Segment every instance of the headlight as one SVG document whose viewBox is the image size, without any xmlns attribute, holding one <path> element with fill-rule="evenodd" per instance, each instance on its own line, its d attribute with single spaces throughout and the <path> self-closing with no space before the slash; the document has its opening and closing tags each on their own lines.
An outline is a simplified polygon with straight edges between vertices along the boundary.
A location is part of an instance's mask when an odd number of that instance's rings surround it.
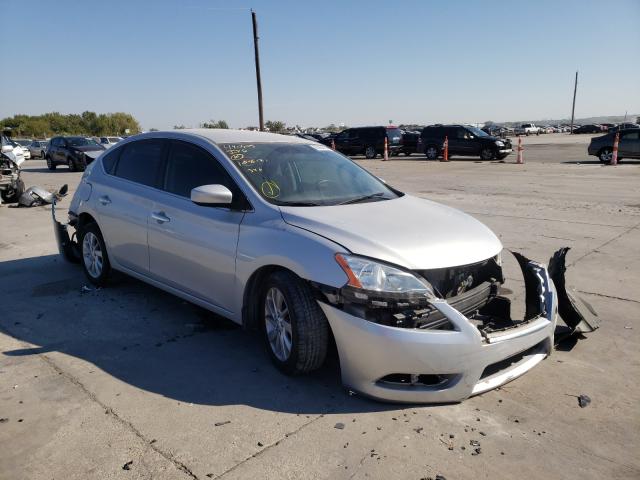
<svg viewBox="0 0 640 480">
<path fill-rule="evenodd" d="M 496 141 L 495 140 L 495 144 L 500 147 L 503 147 L 505 145 L 503 141 L 498 141 L 500 140 Z"/>
<path fill-rule="evenodd" d="M 428 298 L 434 296 L 433 290 L 426 280 L 420 279 L 410 272 L 406 271 L 362 257 L 342 254 L 336 254 L 335 257 L 337 262 L 347 275 L 348 279 L 347 285 L 354 289 L 364 291 L 359 295 L 355 294 L 359 298 L 364 300 L 369 297 L 365 292 L 369 292 L 375 296 L 388 294 L 393 297 L 399 298 L 404 296 Z"/>
</svg>

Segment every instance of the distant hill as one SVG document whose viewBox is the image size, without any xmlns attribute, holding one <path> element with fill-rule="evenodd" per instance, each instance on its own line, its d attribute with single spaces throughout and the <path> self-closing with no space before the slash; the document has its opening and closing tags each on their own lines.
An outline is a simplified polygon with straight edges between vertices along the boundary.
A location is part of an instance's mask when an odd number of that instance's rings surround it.
<svg viewBox="0 0 640 480">
<path fill-rule="evenodd" d="M 620 115 L 618 116 L 601 116 L 578 118 L 574 120 L 574 123 L 579 125 L 590 124 L 613 123 L 621 123 L 625 121 L 625 115 Z M 564 118 L 560 119 L 525 120 L 513 122 L 494 122 L 498 124 L 511 126 L 518 125 L 522 123 L 533 123 L 537 125 L 544 125 L 567 124 L 571 122 L 571 118 Z M 640 114 L 627 114 L 626 118 L 626 122 L 635 123 Z"/>
</svg>

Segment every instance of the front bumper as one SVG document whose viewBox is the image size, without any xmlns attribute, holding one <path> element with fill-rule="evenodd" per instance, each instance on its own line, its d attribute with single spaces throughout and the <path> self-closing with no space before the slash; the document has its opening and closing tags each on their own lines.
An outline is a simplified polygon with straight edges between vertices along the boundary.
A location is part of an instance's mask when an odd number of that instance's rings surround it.
<svg viewBox="0 0 640 480">
<path fill-rule="evenodd" d="M 439 403 L 458 402 L 506 383 L 525 373 L 543 360 L 552 351 L 557 315 L 557 294 L 546 268 L 536 262 L 529 261 L 526 266 L 525 281 L 528 273 L 527 298 L 539 303 L 540 314 L 514 328 L 483 334 L 463 315 L 440 298 L 430 303 L 449 319 L 456 330 L 433 330 L 398 328 L 377 324 L 349 314 L 327 303 L 319 302 L 331 326 L 339 353 L 343 385 L 348 388 L 364 395 L 385 401 L 415 403 Z M 387 382 L 385 378 L 396 378 L 401 375 L 425 376 L 442 379 L 432 384 Z"/>
<path fill-rule="evenodd" d="M 501 156 L 506 156 L 511 153 L 513 152 L 512 148 L 503 148 L 498 150 L 498 154 Z"/>
</svg>

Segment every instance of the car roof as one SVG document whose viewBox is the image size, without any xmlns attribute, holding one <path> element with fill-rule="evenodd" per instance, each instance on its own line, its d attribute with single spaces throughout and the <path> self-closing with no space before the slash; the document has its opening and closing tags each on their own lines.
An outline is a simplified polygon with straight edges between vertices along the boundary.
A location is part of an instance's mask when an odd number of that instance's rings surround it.
<svg viewBox="0 0 640 480">
<path fill-rule="evenodd" d="M 317 142 L 294 136 L 277 134 L 265 132 L 245 130 L 223 129 L 214 129 L 200 128 L 198 129 L 180 129 L 161 132 L 148 132 L 158 134 L 177 133 L 194 135 L 206 138 L 216 143 L 248 143 L 252 142 L 261 143 L 289 143 L 314 144 Z M 136 137 L 140 138 L 147 134 Z"/>
</svg>

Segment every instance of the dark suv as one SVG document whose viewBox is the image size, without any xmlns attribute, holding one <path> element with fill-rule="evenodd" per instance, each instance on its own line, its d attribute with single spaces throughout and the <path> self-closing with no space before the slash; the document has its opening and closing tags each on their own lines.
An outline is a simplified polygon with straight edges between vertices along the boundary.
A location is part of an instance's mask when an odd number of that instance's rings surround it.
<svg viewBox="0 0 640 480">
<path fill-rule="evenodd" d="M 71 171 L 84 171 L 87 165 L 93 161 L 105 148 L 93 140 L 84 137 L 76 136 L 68 137 L 56 137 L 52 138 L 45 156 L 47 167 L 51 170 L 56 169 L 57 165 L 63 164 L 68 166 Z"/>
<path fill-rule="evenodd" d="M 631 128 L 629 129 L 620 130 L 618 153 L 617 161 L 621 161 L 624 158 L 631 158 L 640 159 L 640 128 Z M 615 131 L 602 136 L 592 138 L 588 150 L 588 155 L 593 155 L 598 157 L 602 163 L 610 163 L 612 159 L 613 147 L 615 139 Z"/>
<path fill-rule="evenodd" d="M 439 124 L 426 127 L 422 130 L 421 136 L 422 148 L 428 159 L 434 160 L 443 155 L 443 144 L 446 136 L 448 140 L 448 156 L 478 156 L 483 160 L 502 159 L 512 152 L 512 146 L 510 140 L 491 136 L 476 127 L 461 125 L 443 125 Z"/>
<path fill-rule="evenodd" d="M 402 132 L 399 128 L 390 126 L 386 127 L 382 126 L 375 126 L 373 127 L 359 127 L 347 129 L 341 132 L 334 138 L 336 150 L 347 155 L 358 155 L 363 154 L 369 159 L 373 159 L 379 154 L 383 155 L 384 151 L 384 139 L 387 138 L 388 144 L 389 154 L 397 155 L 401 149 Z"/>
</svg>

